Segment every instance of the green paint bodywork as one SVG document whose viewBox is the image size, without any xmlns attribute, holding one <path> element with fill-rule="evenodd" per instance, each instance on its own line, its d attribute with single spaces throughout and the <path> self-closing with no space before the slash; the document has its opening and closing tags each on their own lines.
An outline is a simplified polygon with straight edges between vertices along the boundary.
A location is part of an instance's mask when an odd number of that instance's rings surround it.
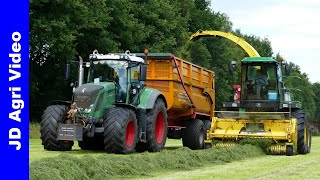
<svg viewBox="0 0 320 180">
<path fill-rule="evenodd" d="M 104 110 L 109 108 L 114 107 L 115 99 L 115 84 L 112 82 L 101 82 L 97 85 L 103 86 L 104 87 L 98 94 L 92 109 L 90 113 L 82 112 L 82 113 L 87 116 L 90 116 L 99 118 L 103 116 Z M 99 103 L 100 100 L 101 102 L 100 107 L 97 107 Z M 94 83 L 87 83 L 90 84 L 94 85 Z"/>
<path fill-rule="evenodd" d="M 261 63 L 279 63 L 279 62 L 272 58 L 268 57 L 248 57 L 244 58 L 242 61 L 241 59 L 241 63 L 254 63 L 252 62 Z"/>
<path fill-rule="evenodd" d="M 142 93 L 140 97 L 140 102 L 138 106 L 138 108 L 146 109 L 149 101 L 150 97 L 155 90 L 156 89 L 149 88 L 145 88 Z"/>
</svg>

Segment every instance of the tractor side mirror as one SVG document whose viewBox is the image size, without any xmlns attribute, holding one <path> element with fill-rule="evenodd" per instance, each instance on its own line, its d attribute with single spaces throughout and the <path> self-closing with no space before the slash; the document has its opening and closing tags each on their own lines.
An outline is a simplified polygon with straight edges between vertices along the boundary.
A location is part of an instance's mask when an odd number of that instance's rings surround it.
<svg viewBox="0 0 320 180">
<path fill-rule="evenodd" d="M 230 75 L 232 75 L 233 77 L 235 65 L 237 64 L 236 61 L 231 61 L 231 63 L 229 65 L 229 71 Z"/>
<path fill-rule="evenodd" d="M 285 72 L 286 76 L 289 76 L 291 71 L 291 68 L 289 64 L 285 64 Z"/>
<path fill-rule="evenodd" d="M 140 72 L 139 80 L 142 81 L 146 81 L 147 71 L 147 66 L 145 65 L 141 65 Z"/>
<path fill-rule="evenodd" d="M 71 71 L 70 64 L 65 64 L 64 70 L 65 72 L 65 79 L 68 80 L 69 80 Z"/>
</svg>

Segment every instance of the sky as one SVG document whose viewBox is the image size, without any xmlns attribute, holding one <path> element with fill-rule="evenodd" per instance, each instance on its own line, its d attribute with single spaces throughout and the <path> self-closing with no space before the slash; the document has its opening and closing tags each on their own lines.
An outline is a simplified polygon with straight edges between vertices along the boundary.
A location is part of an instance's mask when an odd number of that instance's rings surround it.
<svg viewBox="0 0 320 180">
<path fill-rule="evenodd" d="M 254 35 L 264 38 L 268 38 L 271 42 L 271 44 L 274 54 L 280 53 L 287 62 L 292 62 L 300 67 L 301 71 L 307 74 L 311 83 L 320 82 L 320 0 L 236 0 L 211 0 L 211 9 L 216 12 L 217 11 L 227 14 L 230 20 L 233 24 L 233 29 L 240 29 L 243 34 Z"/>
</svg>

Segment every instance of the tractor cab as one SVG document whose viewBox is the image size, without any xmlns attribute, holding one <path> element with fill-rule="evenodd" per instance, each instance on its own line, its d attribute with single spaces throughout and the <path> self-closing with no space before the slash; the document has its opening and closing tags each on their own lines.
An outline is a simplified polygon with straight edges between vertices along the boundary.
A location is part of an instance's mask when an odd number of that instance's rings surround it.
<svg viewBox="0 0 320 180">
<path fill-rule="evenodd" d="M 89 56 L 90 62 L 90 70 L 89 68 L 87 83 L 100 84 L 110 82 L 115 85 L 115 89 L 116 94 L 115 103 L 119 103 L 132 104 L 137 105 L 138 95 L 141 90 L 145 86 L 144 83 L 146 76 L 146 68 L 144 64 L 144 60 L 131 54 L 128 51 L 124 54 L 109 54 L 105 55 L 95 52 Z"/>
</svg>

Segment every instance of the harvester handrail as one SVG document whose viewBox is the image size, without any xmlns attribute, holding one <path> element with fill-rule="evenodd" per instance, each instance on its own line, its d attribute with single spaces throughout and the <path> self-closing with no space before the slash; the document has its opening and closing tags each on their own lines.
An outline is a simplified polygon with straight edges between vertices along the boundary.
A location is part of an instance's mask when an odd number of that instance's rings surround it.
<svg viewBox="0 0 320 180">
<path fill-rule="evenodd" d="M 260 57 L 259 53 L 247 42 L 242 38 L 236 36 L 229 32 L 228 33 L 219 31 L 206 30 L 204 31 L 200 30 L 198 31 L 192 35 L 191 34 L 190 40 L 201 37 L 206 36 L 218 36 L 223 37 L 232 41 L 238 45 L 251 57 Z"/>
</svg>

